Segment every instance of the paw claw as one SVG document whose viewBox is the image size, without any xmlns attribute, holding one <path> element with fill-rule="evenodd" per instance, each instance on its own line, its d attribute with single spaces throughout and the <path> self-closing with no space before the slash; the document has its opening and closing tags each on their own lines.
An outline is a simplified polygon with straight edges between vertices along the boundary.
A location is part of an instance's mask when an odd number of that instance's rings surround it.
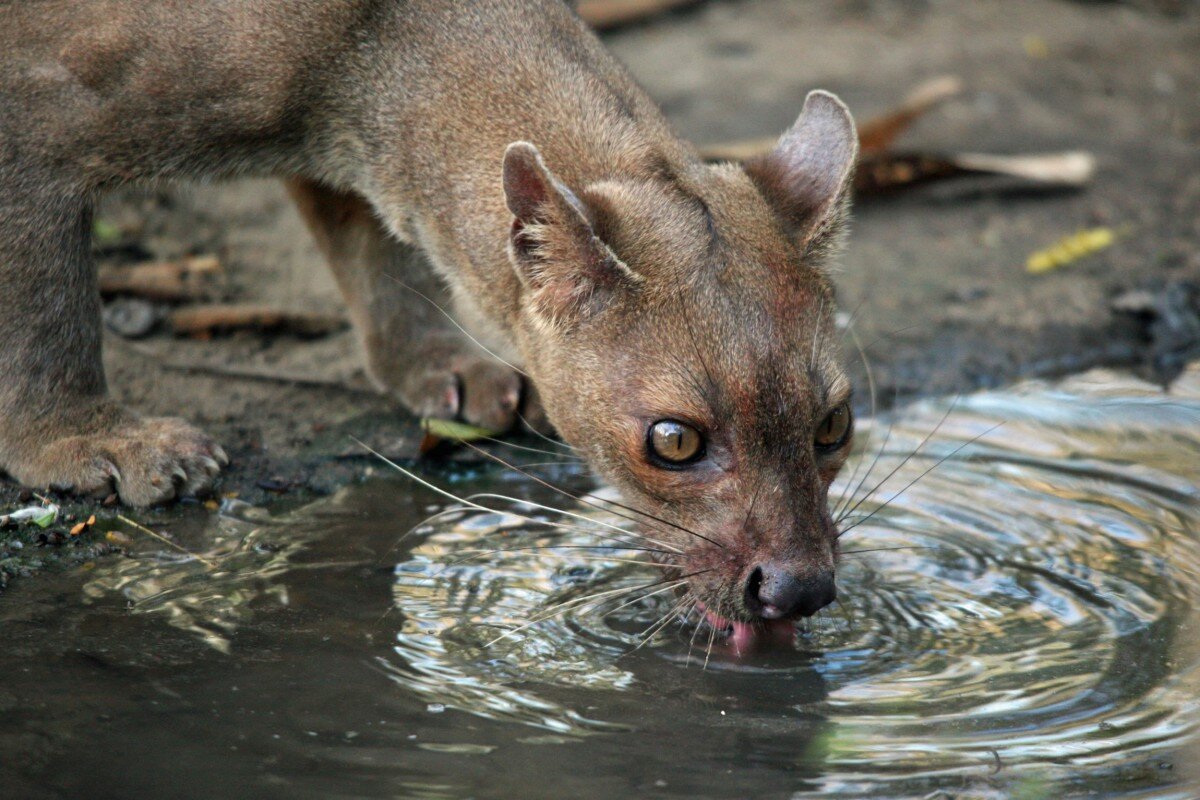
<svg viewBox="0 0 1200 800">
<path fill-rule="evenodd" d="M 80 494 L 108 494 L 115 490 L 122 502 L 134 506 L 146 506 L 200 491 L 210 486 L 220 469 L 220 462 L 207 454 L 226 455 L 207 436 L 179 419 L 138 419 L 114 407 L 111 427 L 104 432 L 87 435 L 64 435 L 9 468 L 9 473 L 28 486 L 63 485 Z M 69 432 L 70 420 L 62 424 Z"/>
<path fill-rule="evenodd" d="M 218 468 L 221 467 L 228 466 L 230 462 L 230 459 L 225 450 L 219 445 L 213 445 L 213 453 L 218 464 Z"/>
</svg>

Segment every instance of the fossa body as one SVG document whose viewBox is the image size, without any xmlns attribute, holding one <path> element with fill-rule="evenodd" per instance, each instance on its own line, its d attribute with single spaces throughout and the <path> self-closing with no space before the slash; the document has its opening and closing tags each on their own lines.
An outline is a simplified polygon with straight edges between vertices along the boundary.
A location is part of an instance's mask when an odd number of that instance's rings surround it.
<svg viewBox="0 0 1200 800">
<path fill-rule="evenodd" d="M 143 418 L 109 399 L 101 359 L 100 303 L 90 249 L 91 207 L 99 192 L 132 181 L 256 174 L 286 178 L 345 296 L 374 380 L 416 414 L 457 418 L 496 430 L 541 415 L 645 516 L 645 527 L 712 617 L 746 628 L 811 613 L 833 599 L 837 543 L 826 495 L 851 442 L 848 382 L 838 362 L 832 287 L 820 267 L 838 242 L 858 146 L 852 120 L 836 97 L 816 91 L 773 151 L 743 164 L 705 165 L 568 6 L 556 0 L 347 0 L 0 0 L 0 390 L 0 468 L 25 485 L 116 492 L 130 505 L 151 504 L 210 486 L 226 456 L 215 441 L 181 419 Z M 483 351 L 414 290 L 453 307 L 461 324 L 509 363 Z"/>
</svg>

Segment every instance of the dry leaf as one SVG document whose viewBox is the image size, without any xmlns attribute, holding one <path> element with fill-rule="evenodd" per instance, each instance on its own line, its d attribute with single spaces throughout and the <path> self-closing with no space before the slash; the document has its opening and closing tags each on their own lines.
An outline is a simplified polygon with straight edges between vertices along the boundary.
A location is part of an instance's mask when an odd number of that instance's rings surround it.
<svg viewBox="0 0 1200 800">
<path fill-rule="evenodd" d="M 443 442 L 469 442 L 498 436 L 499 432 L 493 431 L 466 423 L 449 420 L 430 418 L 425 418 L 420 422 L 425 435 L 419 447 L 420 455 L 426 455 L 436 448 Z"/>
</svg>

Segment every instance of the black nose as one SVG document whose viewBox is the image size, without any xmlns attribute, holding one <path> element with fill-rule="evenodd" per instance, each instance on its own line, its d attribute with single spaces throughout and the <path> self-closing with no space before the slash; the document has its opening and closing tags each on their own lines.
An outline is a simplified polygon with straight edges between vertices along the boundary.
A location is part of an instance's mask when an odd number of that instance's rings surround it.
<svg viewBox="0 0 1200 800">
<path fill-rule="evenodd" d="M 833 570 L 824 570 L 800 575 L 777 564 L 767 563 L 754 568 L 747 583 L 746 593 L 747 605 L 761 617 L 767 619 L 776 619 L 800 616 L 810 616 L 836 599 L 835 577 Z"/>
</svg>

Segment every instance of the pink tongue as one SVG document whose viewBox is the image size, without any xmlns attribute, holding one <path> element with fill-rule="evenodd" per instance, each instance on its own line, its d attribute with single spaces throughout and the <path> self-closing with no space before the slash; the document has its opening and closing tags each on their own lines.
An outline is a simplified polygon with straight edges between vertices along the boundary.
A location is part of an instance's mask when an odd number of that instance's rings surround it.
<svg viewBox="0 0 1200 800">
<path fill-rule="evenodd" d="M 741 655 L 761 644 L 790 644 L 795 632 L 794 624 L 786 620 L 763 620 L 755 624 L 732 621 L 705 609 L 706 620 L 717 630 L 732 629 L 727 640 L 736 654 Z"/>
</svg>

